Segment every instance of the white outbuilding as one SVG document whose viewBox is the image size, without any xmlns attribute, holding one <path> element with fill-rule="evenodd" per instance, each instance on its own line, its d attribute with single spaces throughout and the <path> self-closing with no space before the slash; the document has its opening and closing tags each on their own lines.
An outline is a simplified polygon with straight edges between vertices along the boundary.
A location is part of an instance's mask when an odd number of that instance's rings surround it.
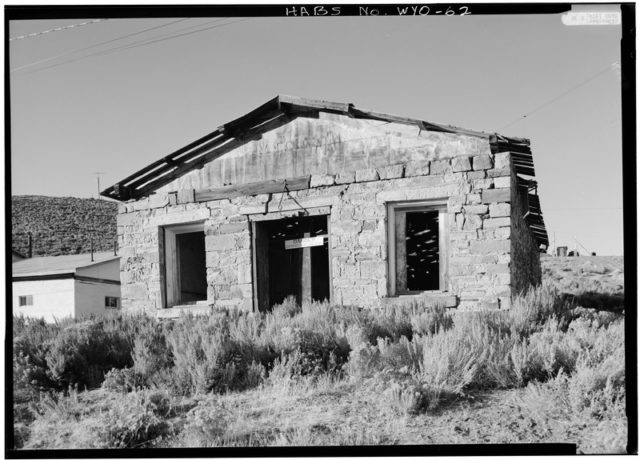
<svg viewBox="0 0 640 460">
<path fill-rule="evenodd" d="M 103 253 L 85 254 L 29 258 L 12 263 L 12 306 L 14 315 L 42 318 L 50 322 L 67 317 L 77 318 L 102 315 L 120 308 L 120 277 L 119 256 L 107 252 Z"/>
</svg>

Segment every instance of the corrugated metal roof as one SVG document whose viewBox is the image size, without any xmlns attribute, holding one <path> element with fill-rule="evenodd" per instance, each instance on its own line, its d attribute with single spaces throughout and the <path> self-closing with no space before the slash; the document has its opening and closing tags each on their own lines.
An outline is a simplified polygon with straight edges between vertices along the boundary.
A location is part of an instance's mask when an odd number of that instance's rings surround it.
<svg viewBox="0 0 640 460">
<path fill-rule="evenodd" d="M 59 256 L 38 257 L 30 258 L 18 261 L 12 264 L 12 277 L 41 275 L 75 273 L 76 269 L 117 259 L 121 256 L 114 256 L 112 252 L 102 252 L 98 253 L 94 253 L 94 260 L 92 263 L 90 253 Z"/>
</svg>

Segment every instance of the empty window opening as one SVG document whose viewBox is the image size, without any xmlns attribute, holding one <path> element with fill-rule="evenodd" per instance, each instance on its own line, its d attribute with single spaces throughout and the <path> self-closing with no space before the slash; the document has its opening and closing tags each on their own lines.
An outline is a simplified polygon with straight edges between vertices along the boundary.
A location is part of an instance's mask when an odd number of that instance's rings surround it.
<svg viewBox="0 0 640 460">
<path fill-rule="evenodd" d="M 444 224 L 446 216 L 446 208 L 441 205 L 422 206 L 413 203 L 389 205 L 389 255 L 390 295 L 411 294 L 426 291 L 446 291 L 446 228 Z"/>
<path fill-rule="evenodd" d="M 164 228 L 165 238 L 164 258 L 165 272 L 165 306 L 186 305 L 193 304 L 207 300 L 206 261 L 203 224 L 193 224 L 177 227 L 168 227 Z"/>
<path fill-rule="evenodd" d="M 439 290 L 439 248 L 438 225 L 439 215 L 437 211 L 406 212 L 405 246 L 406 250 L 406 289 L 410 291 Z"/>
<path fill-rule="evenodd" d="M 176 235 L 179 264 L 180 303 L 188 303 L 195 302 L 207 299 L 206 265 L 204 232 L 195 232 Z"/>
<path fill-rule="evenodd" d="M 19 301 L 18 303 L 20 307 L 25 306 L 29 306 L 33 305 L 33 296 L 31 295 L 27 295 L 23 296 L 19 296 Z"/>
<path fill-rule="evenodd" d="M 119 306 L 119 300 L 121 300 L 117 297 L 111 296 L 105 296 L 105 307 L 108 308 L 118 308 Z"/>
<path fill-rule="evenodd" d="M 330 300 L 328 224 L 326 215 L 314 216 L 287 218 L 278 220 L 254 222 L 254 252 L 257 280 L 256 291 L 256 302 L 260 310 L 269 310 L 272 306 L 280 303 L 290 296 L 294 296 L 297 302 Z"/>
</svg>

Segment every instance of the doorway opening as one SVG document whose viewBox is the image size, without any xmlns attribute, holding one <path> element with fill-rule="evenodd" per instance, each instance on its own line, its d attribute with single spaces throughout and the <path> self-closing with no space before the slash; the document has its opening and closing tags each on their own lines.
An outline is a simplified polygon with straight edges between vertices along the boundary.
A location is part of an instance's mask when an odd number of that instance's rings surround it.
<svg viewBox="0 0 640 460">
<path fill-rule="evenodd" d="M 310 301 L 330 300 L 329 251 L 328 223 L 326 214 L 316 216 L 304 216 L 254 222 L 254 265 L 256 269 L 256 304 L 260 311 L 270 310 L 275 305 L 281 303 L 289 296 L 293 296 L 299 304 Z"/>
<path fill-rule="evenodd" d="M 164 254 L 165 276 L 165 307 L 170 307 L 178 305 L 190 305 L 199 303 L 207 300 L 206 262 L 205 249 L 205 242 L 203 224 L 191 224 L 164 228 L 164 239 L 165 247 Z"/>
</svg>

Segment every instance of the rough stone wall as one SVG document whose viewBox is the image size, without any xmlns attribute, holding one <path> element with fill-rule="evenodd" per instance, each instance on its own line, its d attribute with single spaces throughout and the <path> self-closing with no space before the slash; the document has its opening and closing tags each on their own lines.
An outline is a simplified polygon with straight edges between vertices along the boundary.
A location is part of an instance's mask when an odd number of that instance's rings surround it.
<svg viewBox="0 0 640 460">
<path fill-rule="evenodd" d="M 193 202 L 193 191 L 190 195 L 192 202 L 186 202 L 189 198 L 189 193 L 178 202 L 178 194 L 153 196 L 131 203 L 120 205 L 117 220 L 118 243 L 120 256 L 120 271 L 122 304 L 123 310 L 135 311 L 144 310 L 150 311 L 162 306 L 162 292 L 161 287 L 164 282 L 164 275 L 161 271 L 161 254 L 163 250 L 163 241 L 161 237 L 162 226 L 209 220 L 212 211 L 203 204 Z"/>
<path fill-rule="evenodd" d="M 193 189 L 183 189 L 172 192 L 165 191 L 135 202 L 121 205 L 118 217 L 118 233 L 121 255 L 122 306 L 126 310 L 151 310 L 162 307 L 161 287 L 164 281 L 161 271 L 162 247 L 160 226 L 204 221 L 208 292 L 210 305 L 251 309 L 253 300 L 250 216 L 273 212 L 297 211 L 306 208 L 330 207 L 330 227 L 332 294 L 334 303 L 348 305 L 375 305 L 388 294 L 387 243 L 387 203 L 415 200 L 445 199 L 447 203 L 448 259 L 448 290 L 459 297 L 459 308 L 509 308 L 511 292 L 511 172 L 508 152 L 490 155 L 487 140 L 485 145 L 467 155 L 428 161 L 413 160 L 402 163 L 330 174 L 312 174 L 310 189 L 281 194 L 267 194 L 196 203 Z"/>
<path fill-rule="evenodd" d="M 528 226 L 524 218 L 526 211 L 527 202 L 524 193 L 520 192 L 517 186 L 516 174 L 514 172 L 511 177 L 512 203 L 511 211 L 512 231 L 511 245 L 512 261 L 511 267 L 512 291 L 513 297 L 531 286 L 535 286 L 541 283 L 541 270 L 540 255 L 537 241 Z"/>
</svg>

